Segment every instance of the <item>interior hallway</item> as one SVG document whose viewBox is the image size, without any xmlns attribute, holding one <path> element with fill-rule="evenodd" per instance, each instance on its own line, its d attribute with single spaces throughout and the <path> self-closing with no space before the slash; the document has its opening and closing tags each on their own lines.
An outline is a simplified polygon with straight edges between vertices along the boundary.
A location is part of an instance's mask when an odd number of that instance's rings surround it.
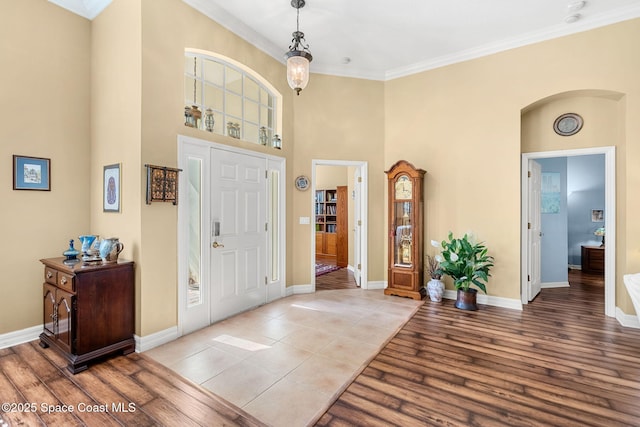
<svg viewBox="0 0 640 427">
<path fill-rule="evenodd" d="M 233 317 L 144 353 L 188 379 L 204 387 L 265 423 L 276 426 L 300 426 L 312 424 L 324 413 L 335 399 L 419 308 L 424 302 L 384 295 L 382 290 L 364 290 L 355 288 L 294 295 Z"/>
</svg>

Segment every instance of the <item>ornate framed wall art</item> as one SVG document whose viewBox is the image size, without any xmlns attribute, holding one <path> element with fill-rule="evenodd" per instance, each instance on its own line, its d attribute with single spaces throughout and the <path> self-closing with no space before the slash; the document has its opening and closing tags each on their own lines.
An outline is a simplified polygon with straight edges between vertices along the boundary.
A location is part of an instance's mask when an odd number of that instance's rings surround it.
<svg viewBox="0 0 640 427">
<path fill-rule="evenodd" d="M 178 180 L 180 169 L 146 164 L 147 172 L 147 180 L 146 203 L 150 204 L 155 201 L 170 202 L 176 205 L 178 201 Z"/>
<path fill-rule="evenodd" d="M 104 166 L 103 177 L 103 212 L 120 212 L 121 189 L 120 164 L 114 164 L 110 165 Z"/>
<path fill-rule="evenodd" d="M 30 190 L 51 191 L 50 183 L 51 179 L 50 164 L 50 159 L 16 155 L 13 155 L 13 190 Z"/>
</svg>

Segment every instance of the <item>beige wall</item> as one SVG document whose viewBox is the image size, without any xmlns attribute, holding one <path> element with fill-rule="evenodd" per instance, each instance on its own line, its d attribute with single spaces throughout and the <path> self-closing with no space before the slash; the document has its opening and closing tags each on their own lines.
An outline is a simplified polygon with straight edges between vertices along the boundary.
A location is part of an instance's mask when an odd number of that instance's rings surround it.
<svg viewBox="0 0 640 427">
<path fill-rule="evenodd" d="M 262 52 L 179 0 L 142 0 L 142 114 L 140 175 L 144 163 L 173 167 L 177 167 L 177 137 L 180 134 L 287 158 L 287 176 L 291 178 L 294 153 L 291 100 L 293 95 L 286 82 L 284 65 Z M 231 58 L 258 72 L 284 95 L 284 128 L 282 132 L 283 150 L 277 150 L 184 126 L 184 54 L 186 48 L 200 49 L 217 53 Z M 143 194 L 138 202 L 140 209 L 141 254 L 138 262 L 142 269 L 140 292 L 142 304 L 139 314 L 142 322 L 138 332 L 143 336 L 177 325 L 177 207 L 170 204 L 156 203 L 146 206 Z M 288 266 L 287 275 L 291 277 L 291 253 L 297 248 L 292 239 L 290 220 L 287 229 Z M 288 180 L 287 191 L 289 196 L 293 189 L 293 178 Z M 291 218 L 291 202 L 288 198 L 287 215 Z M 147 180 L 141 179 L 143 186 Z"/>
<path fill-rule="evenodd" d="M 640 123 L 635 119 L 640 113 L 640 80 L 636 78 L 640 67 L 640 51 L 633 46 L 640 37 L 640 19 L 533 45 L 391 81 L 385 85 L 385 166 L 403 158 L 426 170 L 426 239 L 442 239 L 449 230 L 459 234 L 471 229 L 485 242 L 497 261 L 488 289 L 490 295 L 519 299 L 520 287 L 520 158 L 522 150 L 540 151 L 613 145 L 617 146 L 618 269 L 616 303 L 628 313 L 632 312 L 622 284 L 622 274 L 640 270 L 639 241 L 639 225 L 626 224 L 624 218 L 633 218 L 640 207 L 640 193 L 624 191 L 638 183 L 639 168 L 627 167 L 640 161 L 640 148 L 636 142 L 640 136 Z M 610 102 L 585 96 L 578 104 L 589 118 L 588 125 L 610 119 L 612 123 L 598 126 L 598 137 L 566 139 L 561 138 L 529 139 L 521 150 L 521 110 L 552 95 L 575 91 L 597 90 L 622 93 Z M 551 128 L 550 118 L 567 106 L 559 104 L 541 118 L 541 126 L 547 134 Z M 592 119 L 593 103 L 616 103 L 606 108 L 606 117 Z"/>
<path fill-rule="evenodd" d="M 343 186 L 348 184 L 347 175 L 348 168 L 345 166 L 326 166 L 322 165 L 316 167 L 316 189 L 336 189 L 337 186 Z"/>
<path fill-rule="evenodd" d="M 90 122 L 90 51 L 91 29 L 90 22 L 46 1 L 38 0 L 0 1 L 0 115 L 2 119 L 0 129 L 0 232 L 2 239 L 0 254 L 3 276 L 0 282 L 0 293 L 6 297 L 0 313 L 0 334 L 6 333 L 42 324 L 42 298 L 43 268 L 38 259 L 61 256 L 71 239 L 75 239 L 76 248 L 80 247 L 77 237 L 89 231 L 90 164 L 89 160 Z M 51 158 L 51 191 L 12 191 L 13 155 Z"/>
<path fill-rule="evenodd" d="M 640 121 L 640 53 L 634 44 L 640 37 L 639 19 L 389 81 L 381 82 L 313 74 L 309 85 L 298 98 L 287 88 L 283 65 L 178 0 L 116 0 L 92 23 L 43 0 L 0 3 L 0 53 L 3 58 L 0 77 L 3 87 L 0 112 L 9 118 L 0 129 L 5 165 L 0 195 L 5 202 L 0 216 L 5 244 L 0 255 L 9 268 L 0 287 L 20 304 L 7 305 L 0 315 L 0 334 L 41 324 L 41 268 L 37 259 L 61 254 L 70 238 L 88 232 L 120 237 L 126 246 L 123 256 L 137 261 L 136 333 L 143 336 L 177 325 L 176 206 L 144 203 L 144 163 L 177 166 L 177 136 L 181 134 L 273 154 L 275 150 L 183 127 L 183 57 L 185 48 L 203 49 L 229 56 L 262 74 L 284 95 L 283 157 L 287 158 L 287 285 L 311 283 L 310 226 L 297 224 L 299 216 L 312 216 L 310 192 L 293 191 L 293 177 L 303 174 L 310 176 L 312 159 L 367 161 L 369 168 L 369 271 L 369 281 L 386 279 L 386 228 L 385 169 L 402 158 L 427 171 L 425 195 L 426 240 L 443 238 L 450 229 L 458 234 L 470 229 L 486 242 L 497 261 L 488 287 L 490 295 L 519 299 L 520 249 L 520 170 L 522 115 L 537 109 L 544 123 L 563 108 L 537 103 L 564 92 L 597 90 L 620 94 L 609 100 L 590 95 L 576 101 L 585 112 L 603 103 L 606 117 L 616 116 L 617 175 L 618 243 L 617 305 L 632 314 L 632 309 L 622 285 L 622 274 L 640 271 L 640 222 L 632 220 L 640 209 L 640 193 L 632 190 L 640 185 Z M 11 190 L 11 153 L 52 158 L 52 191 L 44 193 Z M 102 167 L 113 162 L 122 164 L 122 213 L 102 213 Z M 526 140 L 526 150 L 561 149 L 567 139 Z M 596 143 L 576 140 L 574 149 Z M 609 126 L 603 125 L 605 139 L 610 135 Z M 34 111 L 27 116 L 15 112 Z"/>
<path fill-rule="evenodd" d="M 293 176 L 304 174 L 311 176 L 311 160 L 343 160 L 368 162 L 369 172 L 368 183 L 369 187 L 368 248 L 368 279 L 374 281 L 384 280 L 385 266 L 384 248 L 386 243 L 383 200 L 385 188 L 383 152 L 384 140 L 384 83 L 380 82 L 312 74 L 309 85 L 294 101 L 295 115 L 294 119 L 295 149 Z M 311 260 L 309 256 L 310 238 L 310 226 L 293 223 L 293 234 L 295 241 L 293 255 L 287 260 L 295 266 L 291 284 L 310 284 Z M 293 197 L 293 219 L 303 216 L 312 216 L 314 212 L 309 212 L 313 195 L 308 192 L 294 192 Z"/>
<path fill-rule="evenodd" d="M 92 114 L 91 143 L 91 232 L 103 238 L 118 237 L 125 247 L 119 257 L 136 261 L 136 335 L 141 333 L 141 323 L 144 319 L 140 310 L 143 303 L 141 285 L 145 270 L 141 262 L 142 246 L 140 206 L 145 201 L 142 190 L 141 131 L 141 0 L 114 1 L 92 22 L 92 78 L 91 82 L 92 96 L 91 110 Z M 112 164 L 120 164 L 121 188 L 120 213 L 103 212 L 103 167 Z"/>
</svg>

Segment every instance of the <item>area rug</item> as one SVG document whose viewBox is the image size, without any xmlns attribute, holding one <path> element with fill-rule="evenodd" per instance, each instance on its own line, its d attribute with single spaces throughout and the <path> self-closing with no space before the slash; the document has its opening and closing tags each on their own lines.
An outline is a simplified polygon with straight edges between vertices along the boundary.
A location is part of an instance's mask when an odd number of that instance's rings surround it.
<svg viewBox="0 0 640 427">
<path fill-rule="evenodd" d="M 316 262 L 315 267 L 315 274 L 316 276 L 320 276 L 340 269 L 341 268 L 334 265 L 318 264 Z"/>
</svg>

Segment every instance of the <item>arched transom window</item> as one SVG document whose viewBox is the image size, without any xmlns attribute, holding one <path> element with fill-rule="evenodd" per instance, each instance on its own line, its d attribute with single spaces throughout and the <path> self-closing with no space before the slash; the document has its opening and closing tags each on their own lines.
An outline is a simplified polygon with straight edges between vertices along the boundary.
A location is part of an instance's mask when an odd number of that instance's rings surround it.
<svg viewBox="0 0 640 427">
<path fill-rule="evenodd" d="M 184 63 L 185 125 L 196 127 L 203 130 L 263 145 L 270 145 L 278 132 L 277 113 L 281 96 L 260 76 L 248 68 L 228 58 L 209 53 L 186 50 Z M 188 118 L 189 107 L 197 106 L 202 116 L 199 121 Z"/>
</svg>

